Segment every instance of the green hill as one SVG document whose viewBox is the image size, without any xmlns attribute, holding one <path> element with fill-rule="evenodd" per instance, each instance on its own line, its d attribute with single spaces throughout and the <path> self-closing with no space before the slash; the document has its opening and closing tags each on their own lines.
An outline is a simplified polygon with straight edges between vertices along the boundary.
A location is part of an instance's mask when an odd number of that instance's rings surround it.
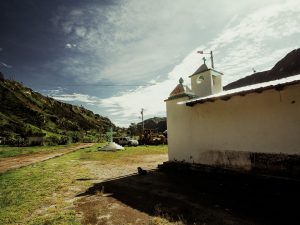
<svg viewBox="0 0 300 225">
<path fill-rule="evenodd" d="M 155 131 L 159 133 L 163 133 L 166 129 L 167 131 L 166 117 L 154 117 L 152 118 L 151 118 L 144 120 L 144 129 L 150 129 Z M 127 130 L 127 133 L 129 133 L 132 135 L 138 135 L 141 133 L 142 129 L 142 122 L 140 122 L 136 124 L 135 123 L 131 123 Z"/>
<path fill-rule="evenodd" d="M 93 112 L 82 107 L 76 106 L 58 101 L 52 98 L 43 96 L 39 93 L 32 90 L 15 81 L 6 80 L 1 73 L 0 86 L 0 141 L 3 143 L 13 144 L 20 143 L 25 144 L 27 137 L 44 137 L 45 142 L 62 143 L 72 141 L 90 141 L 101 138 L 111 126 L 115 129 L 115 125 L 107 118 L 93 113 Z"/>
<path fill-rule="evenodd" d="M 144 120 L 144 127 L 145 129 L 149 129 L 156 130 L 156 131 L 161 133 L 165 131 L 167 128 L 166 121 L 166 117 L 154 117 L 152 118 L 151 118 Z M 142 123 L 138 123 L 138 126 L 142 126 Z"/>
</svg>

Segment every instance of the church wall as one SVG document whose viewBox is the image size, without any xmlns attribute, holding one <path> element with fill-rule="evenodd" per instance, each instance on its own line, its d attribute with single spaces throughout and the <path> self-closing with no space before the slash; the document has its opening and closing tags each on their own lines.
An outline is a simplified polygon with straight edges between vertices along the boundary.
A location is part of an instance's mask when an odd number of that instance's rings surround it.
<svg viewBox="0 0 300 225">
<path fill-rule="evenodd" d="M 237 167 L 247 169 L 252 169 L 255 156 L 268 159 L 277 160 L 285 155 L 295 154 L 300 155 L 300 104 L 300 85 L 286 86 L 282 91 L 272 90 L 267 90 L 260 93 L 253 93 L 242 96 L 234 96 L 227 101 L 219 100 L 202 104 L 197 104 L 192 107 L 176 104 L 179 100 L 175 100 L 167 102 L 167 119 L 168 127 L 169 161 L 182 161 L 192 163 L 196 163 L 229 167 Z"/>
<path fill-rule="evenodd" d="M 178 159 L 182 159 L 182 157 L 185 157 L 185 153 L 182 153 L 181 150 L 186 151 L 187 147 L 186 145 L 192 137 L 189 131 L 191 126 L 190 122 L 192 122 L 184 115 L 188 115 L 192 114 L 192 108 L 188 107 L 185 107 L 185 105 L 179 105 L 176 103 L 187 100 L 189 99 L 187 97 L 171 100 L 166 101 L 167 111 L 167 118 L 168 140 L 168 146 L 169 150 L 168 152 L 169 160 Z M 184 133 L 184 135 L 181 134 Z"/>
</svg>

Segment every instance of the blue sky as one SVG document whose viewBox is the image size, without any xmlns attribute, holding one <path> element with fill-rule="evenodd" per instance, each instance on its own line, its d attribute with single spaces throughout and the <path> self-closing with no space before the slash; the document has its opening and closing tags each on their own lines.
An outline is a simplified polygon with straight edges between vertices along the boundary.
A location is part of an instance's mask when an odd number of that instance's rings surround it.
<svg viewBox="0 0 300 225">
<path fill-rule="evenodd" d="M 146 119 L 155 116 L 165 116 L 165 105 L 164 101 L 182 76 L 189 85 L 188 77 L 201 65 L 203 56 L 196 53 L 197 50 L 214 51 L 216 69 L 224 73 L 223 80 L 225 84 L 251 74 L 254 67 L 256 71 L 262 71 L 270 68 L 290 51 L 299 47 L 300 33 L 300 1 L 294 0 L 285 1 L 267 0 L 238 1 L 212 0 L 152 0 L 105 1 L 87 0 L 83 1 L 59 0 L 46 1 L 32 0 L 1 0 L 0 7 L 2 12 L 0 16 L 0 70 L 8 77 L 19 81 L 41 93 L 72 104 L 81 105 L 109 118 L 118 125 L 126 126 L 132 122 L 140 122 L 140 109 L 144 107 Z"/>
</svg>

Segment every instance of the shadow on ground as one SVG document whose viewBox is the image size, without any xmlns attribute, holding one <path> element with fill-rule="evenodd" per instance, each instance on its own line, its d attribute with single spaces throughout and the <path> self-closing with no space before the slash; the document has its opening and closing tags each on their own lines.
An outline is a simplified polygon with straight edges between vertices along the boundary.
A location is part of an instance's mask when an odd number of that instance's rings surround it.
<svg viewBox="0 0 300 225">
<path fill-rule="evenodd" d="M 145 213 L 151 216 L 159 216 L 165 218 L 171 222 L 179 221 L 184 224 L 292 224 L 296 224 L 299 219 L 299 199 L 300 184 L 299 180 L 280 179 L 271 177 L 258 177 L 258 176 L 233 173 L 207 172 L 170 172 L 152 171 L 144 176 L 132 174 L 132 175 L 96 184 L 78 196 L 93 196 L 100 192 L 111 193 L 106 195 L 134 209 Z"/>
</svg>

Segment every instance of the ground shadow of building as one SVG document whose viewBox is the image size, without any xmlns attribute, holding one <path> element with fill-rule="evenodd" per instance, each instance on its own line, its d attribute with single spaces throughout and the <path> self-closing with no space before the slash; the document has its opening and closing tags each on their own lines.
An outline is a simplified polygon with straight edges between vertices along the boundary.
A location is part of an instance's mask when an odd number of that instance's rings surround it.
<svg viewBox="0 0 300 225">
<path fill-rule="evenodd" d="M 259 176 L 252 174 L 243 174 L 231 171 L 217 170 L 211 170 L 193 171 L 181 168 L 181 170 L 163 171 L 151 171 L 147 175 L 143 176 L 136 174 L 107 181 L 96 184 L 77 196 L 92 196 L 104 190 L 107 195 L 102 198 L 114 198 L 132 208 L 148 214 L 152 216 L 162 216 L 172 222 L 179 221 L 185 224 L 295 224 L 299 219 L 298 208 L 300 184 L 299 180 L 295 179 L 281 179 L 269 176 Z"/>
</svg>

